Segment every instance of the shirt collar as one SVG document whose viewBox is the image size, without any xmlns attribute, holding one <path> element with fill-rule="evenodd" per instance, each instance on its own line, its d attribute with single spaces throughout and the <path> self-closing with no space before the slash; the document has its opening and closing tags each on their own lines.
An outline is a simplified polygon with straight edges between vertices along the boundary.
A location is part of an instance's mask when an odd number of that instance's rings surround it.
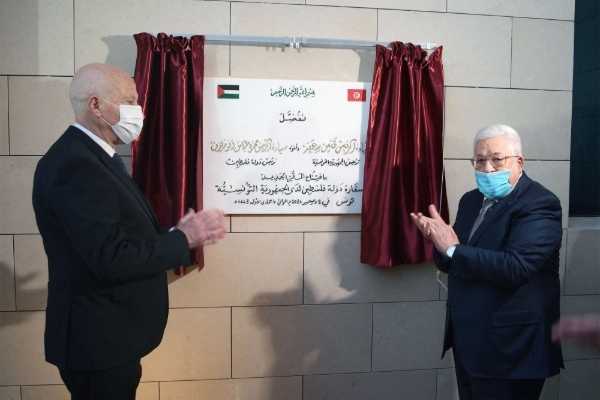
<svg viewBox="0 0 600 400">
<path fill-rule="evenodd" d="M 115 153 L 115 150 L 107 143 L 99 137 L 80 124 L 76 122 L 73 126 L 79 129 L 92 139 L 95 142 L 112 158 Z"/>
</svg>

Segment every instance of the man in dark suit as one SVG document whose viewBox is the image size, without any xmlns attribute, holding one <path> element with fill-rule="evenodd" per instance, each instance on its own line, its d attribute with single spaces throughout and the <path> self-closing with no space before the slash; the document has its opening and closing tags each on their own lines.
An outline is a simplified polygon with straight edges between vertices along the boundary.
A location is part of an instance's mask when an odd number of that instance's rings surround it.
<svg viewBox="0 0 600 400">
<path fill-rule="evenodd" d="M 139 135 L 143 120 L 141 108 L 137 104 L 137 93 L 134 81 L 122 69 L 102 64 L 91 64 L 78 69 L 69 89 L 76 122 L 57 140 L 38 164 L 34 177 L 33 202 L 37 223 L 48 259 L 49 274 L 45 337 L 46 360 L 58 367 L 61 376 L 74 399 L 133 399 L 141 377 L 140 359 L 160 344 L 167 321 L 168 309 L 167 270 L 177 266 L 190 264 L 190 249 L 218 241 L 226 234 L 223 211 L 216 209 L 196 213 L 191 210 L 172 228 L 162 229 L 144 196 L 131 179 L 114 149 L 117 144 L 129 143 Z"/>
<path fill-rule="evenodd" d="M 461 198 L 454 226 L 450 227 L 440 217 L 433 205 L 429 207 L 431 219 L 419 213 L 410 215 L 423 234 L 435 243 L 434 258 L 439 270 L 448 274 L 448 294 L 445 335 L 442 357 L 450 347 L 453 351 L 460 399 L 539 399 L 545 378 L 556 375 L 563 364 L 560 346 L 552 342 L 551 327 L 559 318 L 559 252 L 562 235 L 560 202 L 555 195 L 527 176 L 523 170 L 524 163 L 519 135 L 510 127 L 503 125 L 493 125 L 479 131 L 474 140 L 474 157 L 471 161 L 474 167 L 478 189 L 468 192 Z"/>
</svg>

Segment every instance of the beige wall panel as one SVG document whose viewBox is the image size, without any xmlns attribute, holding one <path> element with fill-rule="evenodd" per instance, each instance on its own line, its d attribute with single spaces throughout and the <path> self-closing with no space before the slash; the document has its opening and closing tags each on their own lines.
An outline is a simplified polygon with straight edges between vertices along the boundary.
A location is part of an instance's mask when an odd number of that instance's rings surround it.
<svg viewBox="0 0 600 400">
<path fill-rule="evenodd" d="M 561 297 L 561 317 L 569 316 L 591 314 L 600 314 L 600 295 L 570 296 L 569 295 Z M 600 354 L 597 349 L 580 347 L 568 342 L 563 342 L 562 345 L 564 360 L 570 360 L 600 358 Z"/>
<path fill-rule="evenodd" d="M 565 278 L 565 293 L 568 295 L 587 295 L 600 294 L 600 270 L 598 267 L 598 261 L 600 258 L 600 229 L 569 229 L 569 238 L 567 252 L 568 265 Z"/>
<path fill-rule="evenodd" d="M 437 394 L 435 398 L 437 400 L 459 400 L 458 391 L 456 381 L 455 368 L 449 368 L 447 369 L 437 369 Z"/>
<path fill-rule="evenodd" d="M 184 277 L 175 280 L 172 275 L 169 287 L 171 307 L 197 307 L 302 304 L 303 259 L 302 254 L 303 239 L 301 233 L 260 233 L 258 234 L 229 234 L 217 245 L 205 247 L 205 268 L 199 272 L 192 271 Z"/>
<path fill-rule="evenodd" d="M 353 303 L 376 302 L 409 301 L 439 300 L 438 284 L 435 278 L 435 268 L 433 264 L 400 265 L 393 268 L 374 267 L 360 263 L 360 232 L 349 232 L 327 233 L 306 233 L 304 251 L 304 304 L 325 303 Z"/>
<path fill-rule="evenodd" d="M 10 87 L 10 111 L 11 155 L 43 155 L 56 140 L 62 135 L 69 125 L 75 123 L 73 111 L 69 98 L 69 88 L 72 78 L 50 77 L 10 77 L 9 81 Z"/>
<path fill-rule="evenodd" d="M 34 171 L 40 157 L 14 156 L 9 157 L 5 156 L 0 156 L 0 194 L 0 234 L 9 234 L 14 233 L 21 234 L 36 233 L 38 232 L 32 205 L 31 201 Z"/>
<path fill-rule="evenodd" d="M 516 88 L 562 90 L 571 91 L 573 83 L 574 22 L 514 18 L 513 23 L 513 31 L 512 38 L 513 42 L 512 59 L 511 87 Z"/>
<path fill-rule="evenodd" d="M 269 4 L 232 3 L 232 15 L 231 34 L 236 35 L 247 35 L 331 38 L 361 40 L 375 40 L 377 28 L 377 15 L 375 10 L 351 8 L 300 6 Z M 288 47 L 284 53 L 280 48 L 271 48 L 248 46 L 231 46 L 231 76 L 260 78 L 285 79 L 332 80 L 341 81 L 371 81 L 373 73 L 374 50 L 353 50 L 306 48 L 299 53 Z"/>
<path fill-rule="evenodd" d="M 378 41 L 397 41 L 418 43 L 431 42 L 443 45 L 443 60 L 446 86 L 510 87 L 511 31 L 511 18 L 479 16 L 440 13 L 410 12 L 379 10 L 378 31 Z"/>
<path fill-rule="evenodd" d="M 50 1 L 32 0 L 28 1 L 18 0 L 1 0 L 0 5 L 0 74 L 25 75 L 72 75 L 74 55 L 73 46 L 73 0 L 58 0 Z"/>
<path fill-rule="evenodd" d="M 581 360 L 565 361 L 565 370 L 561 371 L 559 387 L 559 400 L 597 400 L 600 396 L 600 379 L 597 378 L 600 376 L 600 360 Z"/>
<path fill-rule="evenodd" d="M 24 386 L 21 388 L 22 394 L 22 400 L 70 400 L 71 396 L 66 386 L 62 385 L 52 385 L 50 386 Z"/>
<path fill-rule="evenodd" d="M 228 2 L 218 1 L 179 0 L 175 1 L 148 0 L 143 2 L 143 6 L 136 0 L 107 0 L 100 2 L 93 2 L 85 0 L 75 0 L 75 69 L 92 62 L 99 62 L 118 66 L 133 76 L 135 65 L 137 50 L 133 34 L 144 32 L 157 32 L 191 34 L 229 34 L 229 26 L 230 6 Z M 205 47 L 205 76 L 227 76 L 229 64 L 229 50 L 226 45 Z"/>
<path fill-rule="evenodd" d="M 412 370 L 420 369 L 447 368 L 453 366 L 452 352 L 447 352 L 444 358 L 440 359 L 444 333 L 444 326 L 446 307 L 446 301 L 379 303 L 373 304 L 373 340 L 372 367 L 373 371 Z"/>
<path fill-rule="evenodd" d="M 7 385 L 28 385 L 51 384 L 61 384 L 62 382 L 56 367 L 46 362 L 44 355 L 44 336 L 45 312 L 0 312 L 0 369 L 0 386 Z"/>
<path fill-rule="evenodd" d="M 562 224 L 565 229 L 568 225 L 569 185 L 569 161 L 537 161 L 527 160 L 527 155 L 526 157 L 524 170 L 530 178 L 538 182 L 551 191 L 559 198 L 562 207 L 563 219 Z M 445 160 L 446 182 L 450 215 L 450 219 L 453 223 L 457 210 L 459 201 L 463 194 L 472 189 L 476 189 L 476 184 L 474 174 L 474 170 L 469 161 L 465 160 Z"/>
<path fill-rule="evenodd" d="M 16 307 L 15 298 L 16 298 L 15 289 L 15 269 L 13 249 L 13 237 L 8 235 L 0 235 L 0 311 L 15 311 Z"/>
<path fill-rule="evenodd" d="M 159 382 L 143 382 L 139 384 L 136 393 L 136 400 L 160 400 L 159 387 Z"/>
<path fill-rule="evenodd" d="M 505 16 L 538 18 L 547 19 L 568 20 L 572 21 L 574 19 L 575 5 L 575 0 L 520 0 L 516 1 L 502 0 L 489 0 L 485 1 L 477 0 L 448 0 L 448 12 L 471 14 L 500 15 Z"/>
<path fill-rule="evenodd" d="M 16 288 L 17 310 L 45 310 L 47 298 L 48 268 L 47 257 L 44 250 L 41 236 L 37 235 L 15 235 L 15 264 Z"/>
<path fill-rule="evenodd" d="M 473 150 L 473 138 L 480 129 L 489 125 L 501 123 L 512 127 L 520 134 L 525 157 L 531 159 L 558 160 L 568 160 L 570 156 L 570 144 L 572 92 L 558 91 L 447 87 L 445 94 L 445 131 L 444 148 L 445 158 L 471 158 Z"/>
<path fill-rule="evenodd" d="M 446 12 L 446 0 L 306 0 L 306 4 L 338 6 L 375 8 L 390 9 L 412 10 L 417 11 L 431 11 Z"/>
<path fill-rule="evenodd" d="M 0 387 L 0 399 L 5 400 L 21 400 L 21 394 L 20 387 L 18 386 L 9 386 L 5 387 Z"/>
<path fill-rule="evenodd" d="M 538 182 L 546 188 L 554 193 L 559 199 L 561 204 L 563 217 L 562 222 L 563 229 L 568 227 L 569 197 L 570 163 L 567 161 L 526 161 L 524 170 L 530 178 Z"/>
<path fill-rule="evenodd" d="M 166 330 L 161 345 L 149 355 L 142 359 L 143 372 L 142 381 L 158 381 L 212 379 L 229 378 L 231 374 L 231 314 L 229 308 L 207 308 L 205 309 L 171 309 Z"/>
<path fill-rule="evenodd" d="M 423 370 L 421 371 L 412 371 L 333 375 L 316 375 L 304 377 L 304 400 L 325 400 L 332 399 L 355 400 L 375 399 L 380 400 L 415 399 L 435 399 L 436 393 L 436 370 Z"/>
<path fill-rule="evenodd" d="M 53 385 L 51 386 L 24 386 L 21 388 L 22 394 L 22 400 L 67 400 L 71 399 L 71 395 L 65 385 Z M 159 400 L 158 383 L 156 382 L 150 382 L 146 383 L 140 383 L 137 390 L 136 397 L 137 400 Z M 0 394 L 0 399 L 4 400 L 1 395 Z"/>
<path fill-rule="evenodd" d="M 201 399 L 236 400 L 274 399 L 281 400 L 302 400 L 302 376 L 290 377 L 261 378 L 251 379 L 231 379 L 225 380 L 162 382 L 160 384 L 160 400 L 168 400 Z"/>
<path fill-rule="evenodd" d="M 367 372 L 371 370 L 371 332 L 372 308 L 371 304 L 361 304 L 351 305 L 338 305 L 257 307 L 233 308 L 232 326 L 233 378 L 247 377 L 278 376 L 360 372 Z"/>
<path fill-rule="evenodd" d="M 541 392 L 539 400 L 558 400 L 559 390 L 560 375 L 556 375 L 546 379 L 543 388 L 542 392 Z"/>
<path fill-rule="evenodd" d="M 445 173 L 447 197 L 451 225 L 454 223 L 460 199 L 466 192 L 477 188 L 475 180 L 474 169 L 469 161 L 465 159 L 466 160 L 445 160 Z M 422 210 L 422 212 L 426 212 L 426 210 Z"/>
<path fill-rule="evenodd" d="M 359 232 L 361 225 L 361 216 L 357 214 L 349 215 L 246 215 L 236 215 L 232 216 L 232 232 L 294 232 L 329 231 L 352 231 Z"/>
<path fill-rule="evenodd" d="M 316 80 L 358 82 L 370 82 L 372 78 L 375 55 L 373 50 L 351 50 L 307 48 L 298 53 L 294 50 L 287 49 L 284 53 L 278 49 L 265 51 L 265 49 L 242 46 L 231 46 L 231 76 L 239 78 L 274 79 L 307 80 Z"/>
<path fill-rule="evenodd" d="M 569 217 L 569 229 L 600 229 L 600 217 Z"/>
<path fill-rule="evenodd" d="M 0 76 L 0 155 L 9 155 L 9 132 L 8 125 L 9 127 L 8 108 L 8 77 L 4 76 Z"/>
</svg>

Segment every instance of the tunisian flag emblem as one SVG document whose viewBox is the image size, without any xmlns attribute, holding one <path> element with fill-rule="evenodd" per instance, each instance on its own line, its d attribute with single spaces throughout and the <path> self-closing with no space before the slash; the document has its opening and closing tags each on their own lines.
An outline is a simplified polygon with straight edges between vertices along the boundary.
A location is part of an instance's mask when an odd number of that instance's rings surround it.
<svg viewBox="0 0 600 400">
<path fill-rule="evenodd" d="M 348 89 L 348 93 L 347 98 L 348 101 L 352 101 L 365 102 L 366 100 L 366 89 Z"/>
</svg>

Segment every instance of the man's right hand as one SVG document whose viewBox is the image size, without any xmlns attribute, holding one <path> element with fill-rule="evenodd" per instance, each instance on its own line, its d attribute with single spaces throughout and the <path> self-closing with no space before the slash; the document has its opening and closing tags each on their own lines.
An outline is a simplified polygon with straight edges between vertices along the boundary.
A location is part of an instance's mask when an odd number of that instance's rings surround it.
<svg viewBox="0 0 600 400">
<path fill-rule="evenodd" d="M 226 232 L 224 213 L 221 209 L 214 208 L 209 210 L 204 210 L 196 213 L 191 208 L 177 224 L 176 228 L 180 230 L 186 235 L 190 249 L 216 243 L 225 236 Z"/>
</svg>

